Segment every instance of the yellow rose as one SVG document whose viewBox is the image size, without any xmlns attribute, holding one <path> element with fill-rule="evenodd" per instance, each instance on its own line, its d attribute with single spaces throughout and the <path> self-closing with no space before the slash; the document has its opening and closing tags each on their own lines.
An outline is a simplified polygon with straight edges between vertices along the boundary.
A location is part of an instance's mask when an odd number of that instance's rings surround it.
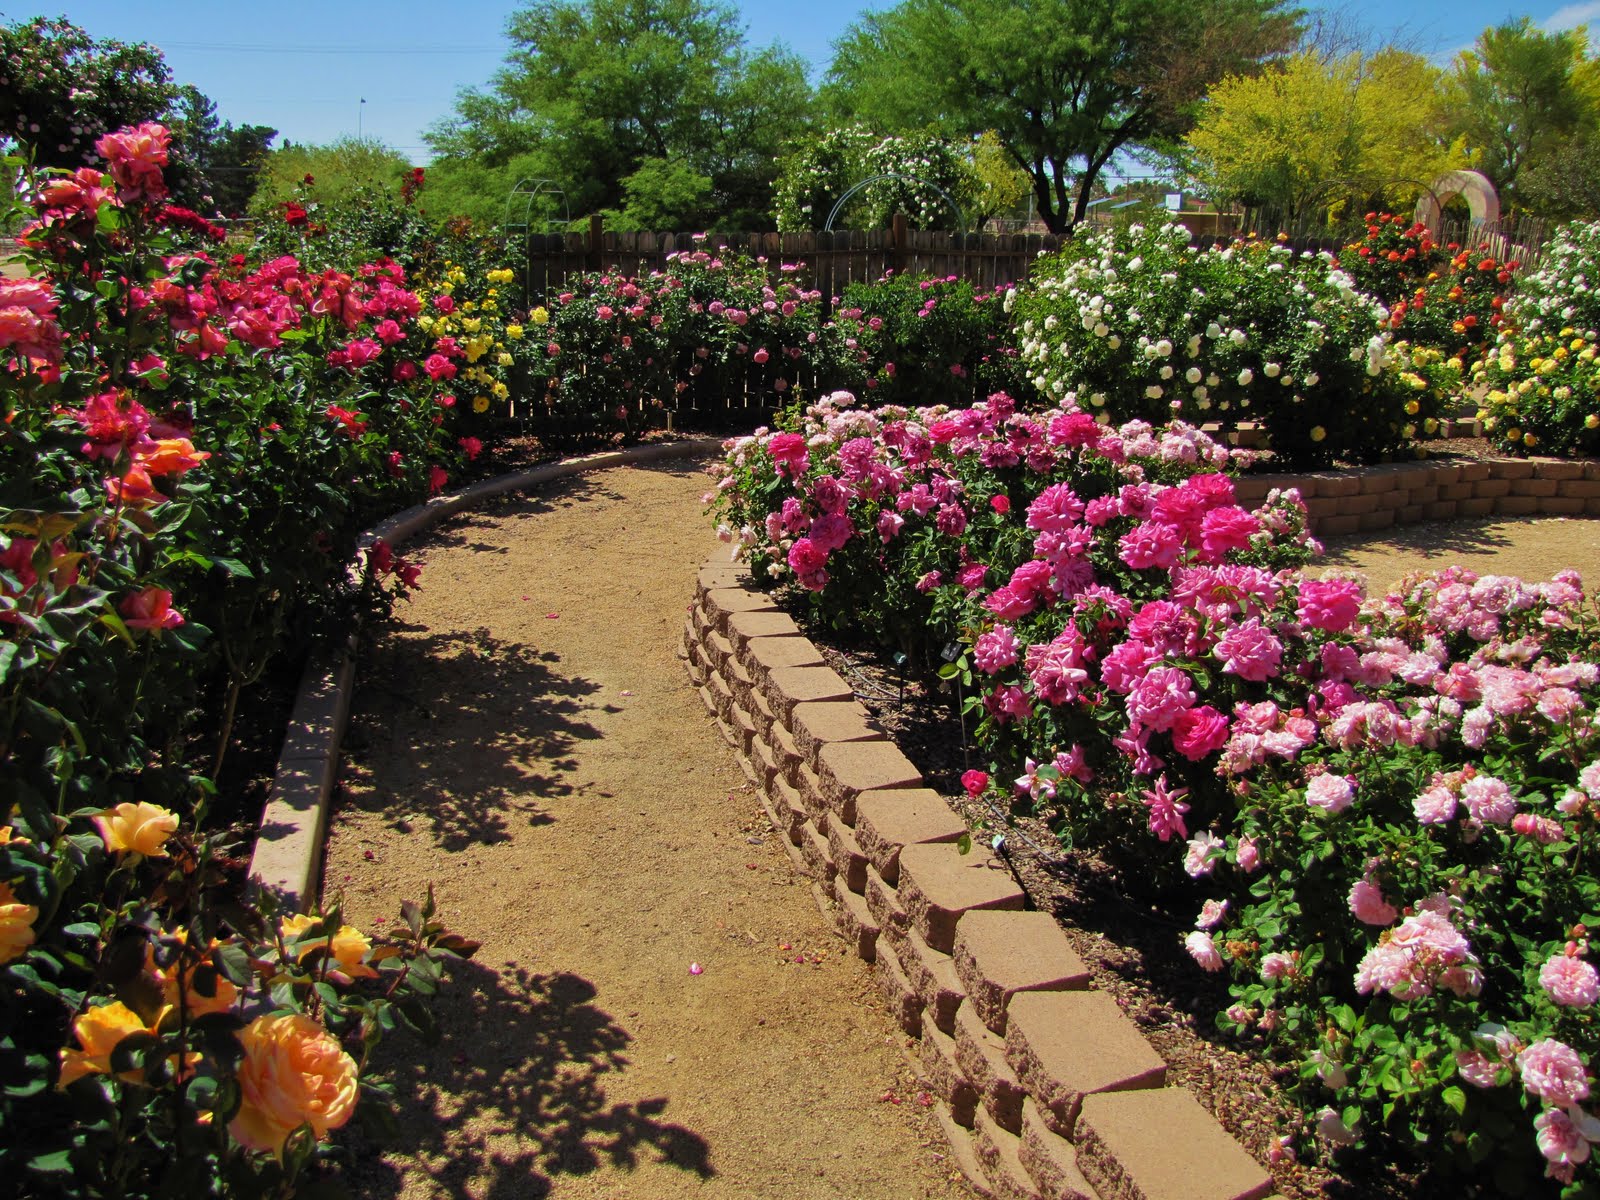
<svg viewBox="0 0 1600 1200">
<path fill-rule="evenodd" d="M 359 1092 L 356 1063 L 314 1019 L 296 1012 L 259 1016 L 237 1035 L 246 1053 L 237 1073 L 242 1105 L 228 1129 L 236 1141 L 249 1149 L 279 1154 L 289 1134 L 308 1124 L 319 1141 L 330 1131 L 345 1124 L 355 1110 Z"/>
<path fill-rule="evenodd" d="M 37 907 L 19 902 L 9 884 L 0 883 L 0 964 L 8 962 L 24 953 L 35 941 L 33 925 L 39 915 Z"/>
<path fill-rule="evenodd" d="M 542 326 L 548 323 L 549 317 L 549 313 L 542 305 L 534 309 L 530 314 L 530 318 L 534 324 Z"/>
<path fill-rule="evenodd" d="M 0 846 L 9 845 L 29 845 L 29 839 L 14 835 L 14 827 L 9 825 L 0 828 Z"/>
<path fill-rule="evenodd" d="M 472 403 L 473 412 L 481 414 L 487 412 L 490 406 L 489 396 L 483 395 L 474 396 Z"/>
<path fill-rule="evenodd" d="M 508 339 L 514 341 L 519 340 L 523 337 L 524 331 L 523 326 L 516 324 L 511 324 L 506 327 L 506 335 Z"/>
<path fill-rule="evenodd" d="M 184 970 L 186 959 L 182 954 L 167 969 L 157 966 L 154 944 L 147 944 L 146 968 L 159 982 L 162 989 L 164 1005 L 175 1009 L 180 1003 L 179 989 L 181 980 L 184 991 L 182 999 L 184 1007 L 191 1017 L 226 1011 L 233 1007 L 238 998 L 238 989 L 230 980 L 212 970 L 214 981 L 213 995 L 203 995 L 195 987 L 193 978 L 202 965 L 191 961 Z M 174 935 L 180 943 L 187 943 L 187 931 L 181 929 Z M 213 938 L 210 948 L 215 948 L 219 943 Z"/>
<path fill-rule="evenodd" d="M 364 964 L 364 960 L 371 947 L 370 940 L 361 931 L 350 925 L 341 925 L 331 938 L 321 937 L 299 942 L 296 948 L 296 960 L 302 960 L 314 950 L 327 948 L 331 959 L 347 974 L 353 977 L 376 977 L 377 972 Z M 311 915 L 293 914 L 280 920 L 280 929 L 285 942 L 293 941 L 320 919 Z"/>
<path fill-rule="evenodd" d="M 1326 435 L 1326 429 L 1319 425 L 1313 427 L 1309 433 L 1310 438 L 1314 443 L 1318 443 L 1325 439 Z"/>
<path fill-rule="evenodd" d="M 513 360 L 512 355 L 506 352 L 502 352 L 497 355 L 497 365 L 504 367 L 512 366 Z"/>
<path fill-rule="evenodd" d="M 491 389 L 495 397 L 502 400 L 506 399 L 509 394 L 509 388 L 505 383 L 497 381 L 492 385 Z"/>
<path fill-rule="evenodd" d="M 73 1022 L 73 1031 L 81 1050 L 62 1049 L 61 1054 L 61 1070 L 57 1088 L 64 1088 L 88 1074 L 110 1074 L 110 1056 L 121 1041 L 133 1034 L 146 1032 L 148 1028 L 139 1016 L 120 1002 L 89 1008 Z M 141 1071 L 130 1071 L 118 1076 L 128 1082 L 142 1082 L 143 1076 Z"/>
<path fill-rule="evenodd" d="M 175 831 L 179 823 L 178 817 L 170 811 L 147 802 L 131 803 L 125 802 L 96 815 L 93 819 L 108 849 L 114 852 L 135 852 L 151 857 L 165 857 L 164 843 Z"/>
</svg>

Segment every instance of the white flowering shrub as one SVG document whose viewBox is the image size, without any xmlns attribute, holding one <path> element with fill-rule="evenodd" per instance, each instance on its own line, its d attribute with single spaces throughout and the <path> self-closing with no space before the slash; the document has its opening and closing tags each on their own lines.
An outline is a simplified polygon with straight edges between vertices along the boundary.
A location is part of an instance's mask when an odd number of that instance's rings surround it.
<svg viewBox="0 0 1600 1200">
<path fill-rule="evenodd" d="M 781 165 L 775 185 L 773 214 L 778 230 L 786 232 L 822 229 L 833 206 L 857 183 L 884 176 L 855 194 L 835 224 L 840 228 L 878 228 L 886 226 L 897 211 L 905 214 L 911 229 L 956 229 L 959 216 L 945 197 L 966 205 L 978 186 L 973 168 L 962 147 L 928 132 L 882 136 L 857 123 L 832 128 L 797 145 Z"/>
<path fill-rule="evenodd" d="M 1505 320 L 1494 350 L 1474 370 L 1475 379 L 1488 388 L 1479 415 L 1491 440 L 1512 453 L 1589 454 L 1600 452 L 1600 306 L 1600 223 L 1575 222 L 1559 230 L 1538 270 L 1522 276 L 1504 310 Z"/>
<path fill-rule="evenodd" d="M 1383 306 L 1358 291 L 1327 255 L 1298 254 L 1281 245 L 1252 241 L 1202 251 L 1190 246 L 1186 229 L 1171 224 L 1082 231 L 1067 250 L 1037 265 L 1029 282 L 1012 300 L 1021 359 L 1036 386 L 1057 402 L 1076 402 L 1111 423 L 1137 418 L 1214 423 L 1225 432 L 1249 421 L 1264 429 L 1273 453 L 1288 467 L 1326 466 L 1336 461 L 1365 462 L 1407 454 L 1440 403 L 1435 391 L 1419 383 L 1412 364 L 1394 355 Z"/>
</svg>

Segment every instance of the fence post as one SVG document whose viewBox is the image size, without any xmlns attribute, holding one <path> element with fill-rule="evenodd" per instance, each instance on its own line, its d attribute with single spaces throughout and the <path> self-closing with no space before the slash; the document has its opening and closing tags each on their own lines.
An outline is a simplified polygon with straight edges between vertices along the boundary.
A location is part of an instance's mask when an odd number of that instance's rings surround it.
<svg viewBox="0 0 1600 1200">
<path fill-rule="evenodd" d="M 598 212 L 591 215 L 588 239 L 589 270 L 599 271 L 603 266 L 601 258 L 603 231 L 603 216 Z"/>
<path fill-rule="evenodd" d="M 895 212 L 892 218 L 890 233 L 890 247 L 892 264 L 897 275 L 903 273 L 908 256 L 907 250 L 909 237 L 907 218 L 903 212 Z"/>
</svg>

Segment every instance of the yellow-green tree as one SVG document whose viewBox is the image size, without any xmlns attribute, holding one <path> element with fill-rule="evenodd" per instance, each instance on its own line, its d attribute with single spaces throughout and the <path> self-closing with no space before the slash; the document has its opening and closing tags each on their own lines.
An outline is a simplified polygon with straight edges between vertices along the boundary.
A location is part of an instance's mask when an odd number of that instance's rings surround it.
<svg viewBox="0 0 1600 1200">
<path fill-rule="evenodd" d="M 1201 117 L 1187 139 L 1190 170 L 1200 188 L 1218 200 L 1269 211 L 1285 222 L 1329 216 L 1353 201 L 1363 204 L 1378 196 L 1393 204 L 1407 203 L 1440 172 L 1466 163 L 1442 136 L 1440 72 L 1416 54 L 1386 48 L 1370 55 L 1355 53 L 1334 57 L 1302 51 L 1255 76 L 1230 76 L 1211 90 Z"/>
</svg>

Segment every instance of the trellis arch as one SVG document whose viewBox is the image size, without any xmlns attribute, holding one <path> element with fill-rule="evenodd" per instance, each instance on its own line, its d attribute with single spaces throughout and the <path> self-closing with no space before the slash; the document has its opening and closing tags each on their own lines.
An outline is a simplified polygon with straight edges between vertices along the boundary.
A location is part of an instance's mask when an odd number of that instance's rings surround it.
<svg viewBox="0 0 1600 1200">
<path fill-rule="evenodd" d="M 1458 170 L 1441 175 L 1419 200 L 1414 213 L 1414 221 L 1426 225 L 1436 236 L 1441 228 L 1444 206 L 1457 196 L 1465 198 L 1469 206 L 1472 222 L 1476 226 L 1497 224 L 1500 218 L 1500 205 L 1498 195 L 1492 182 L 1480 172 L 1469 170 Z"/>
<path fill-rule="evenodd" d="M 908 175 L 897 173 L 887 173 L 866 178 L 856 183 L 843 194 L 835 204 L 829 214 L 824 226 L 825 233 L 831 231 L 835 220 L 851 196 L 875 183 L 890 180 L 900 180 L 929 187 L 940 195 L 955 214 L 958 228 L 965 230 L 965 219 L 961 208 L 947 191 L 932 182 Z"/>
</svg>

